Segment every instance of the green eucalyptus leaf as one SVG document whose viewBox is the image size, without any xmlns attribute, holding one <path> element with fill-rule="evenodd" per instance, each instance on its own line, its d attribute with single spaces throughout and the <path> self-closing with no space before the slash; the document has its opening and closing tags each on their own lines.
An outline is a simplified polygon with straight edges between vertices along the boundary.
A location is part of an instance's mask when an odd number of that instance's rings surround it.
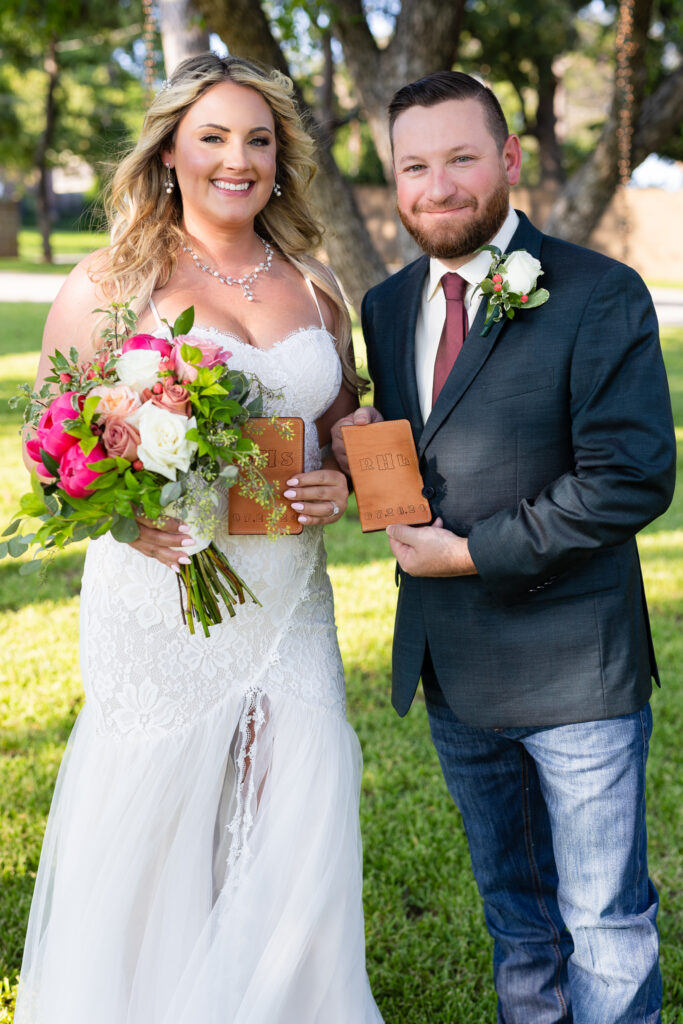
<svg viewBox="0 0 683 1024">
<path fill-rule="evenodd" d="M 181 481 L 171 481 L 162 487 L 159 500 L 161 505 L 165 507 L 182 496 L 183 491 Z"/>
<path fill-rule="evenodd" d="M 42 560 L 38 559 L 34 559 L 21 565 L 19 569 L 19 575 L 24 576 L 34 573 L 42 568 Z"/>
<path fill-rule="evenodd" d="M 134 519 L 123 516 L 117 513 L 115 513 L 111 529 L 112 536 L 118 541 L 122 543 L 129 543 L 136 540 L 139 536 L 140 532 L 138 524 Z"/>
<path fill-rule="evenodd" d="M 1 536 L 5 537 L 15 533 L 21 524 L 23 518 L 17 518 L 2 532 Z"/>
<path fill-rule="evenodd" d="M 8 543 L 8 552 L 11 557 L 15 558 L 19 557 L 27 550 L 29 543 L 22 537 L 12 537 Z"/>
</svg>

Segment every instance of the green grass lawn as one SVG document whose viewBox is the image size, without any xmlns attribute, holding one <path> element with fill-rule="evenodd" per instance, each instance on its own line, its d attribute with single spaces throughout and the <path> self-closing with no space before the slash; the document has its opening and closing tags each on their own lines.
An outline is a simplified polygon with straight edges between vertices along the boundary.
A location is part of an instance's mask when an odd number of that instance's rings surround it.
<svg viewBox="0 0 683 1024">
<path fill-rule="evenodd" d="M 0 272 L 7 271 L 35 272 L 57 274 L 63 274 L 84 255 L 107 244 L 109 240 L 107 233 L 88 231 L 56 231 L 50 236 L 55 262 L 51 264 L 42 263 L 42 247 L 40 235 L 36 229 L 22 229 L 19 233 L 18 242 L 19 256 L 15 258 L 0 258 Z"/>
<path fill-rule="evenodd" d="M 491 946 L 484 926 L 459 816 L 447 795 L 429 738 L 424 704 L 418 699 L 407 718 L 400 721 L 389 705 L 390 650 L 394 603 L 393 566 L 384 534 L 362 536 L 353 510 L 327 533 L 330 570 L 334 585 L 341 646 L 347 672 L 349 717 L 363 745 L 365 764 L 361 810 L 365 856 L 365 904 L 369 975 L 387 1024 L 493 1024 L 495 1003 L 490 977 Z M 82 702 L 77 653 L 78 590 L 84 546 L 59 556 L 42 588 L 30 577 L 18 577 L 15 563 L 0 563 L 0 1024 L 10 1023 L 24 934 L 46 816 L 63 748 Z M 653 697 L 656 722 L 649 771 L 650 867 L 662 898 L 661 925 L 666 1006 L 663 1024 L 683 1024 L 683 952 L 680 940 L 683 923 L 683 872 L 680 858 L 682 785 L 680 732 L 683 725 L 683 697 L 678 677 L 683 663 L 683 498 L 680 491 L 670 511 L 639 538 L 664 688 Z M 46 306 L 3 303 L 0 349 L 0 464 L 4 470 L 0 499 L 0 526 L 8 522 L 18 495 L 28 488 L 19 453 L 16 415 L 5 404 L 19 382 L 32 379 Z M 683 331 L 668 330 L 664 339 L 679 432 L 683 441 Z"/>
</svg>

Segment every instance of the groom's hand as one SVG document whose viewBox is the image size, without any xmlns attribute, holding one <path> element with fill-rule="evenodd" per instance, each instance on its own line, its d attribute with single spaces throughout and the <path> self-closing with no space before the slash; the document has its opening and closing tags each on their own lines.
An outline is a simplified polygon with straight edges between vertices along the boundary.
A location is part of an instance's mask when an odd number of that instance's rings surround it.
<svg viewBox="0 0 683 1024">
<path fill-rule="evenodd" d="M 338 420 L 331 429 L 331 440 L 333 453 L 340 468 L 346 475 L 350 475 L 347 457 L 341 429 L 345 425 L 364 425 L 384 420 L 382 416 L 377 409 L 371 406 L 364 406 L 359 408 L 352 414 Z"/>
<path fill-rule="evenodd" d="M 424 577 L 447 577 L 476 574 L 477 570 L 469 553 L 467 539 L 443 528 L 443 520 L 437 518 L 431 526 L 412 527 L 400 524 L 389 525 L 386 531 L 392 551 L 402 569 L 411 576 Z"/>
</svg>

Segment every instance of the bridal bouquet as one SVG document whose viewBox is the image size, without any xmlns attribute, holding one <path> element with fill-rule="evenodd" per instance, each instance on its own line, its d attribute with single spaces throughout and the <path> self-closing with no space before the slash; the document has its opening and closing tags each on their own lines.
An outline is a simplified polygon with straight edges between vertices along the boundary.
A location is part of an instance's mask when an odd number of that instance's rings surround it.
<svg viewBox="0 0 683 1024">
<path fill-rule="evenodd" d="M 235 602 L 244 603 L 246 594 L 259 605 L 258 600 L 210 539 L 225 512 L 225 500 L 218 485 L 230 488 L 241 475 L 241 485 L 268 513 L 269 532 L 276 533 L 285 505 L 260 471 L 268 459 L 253 440 L 242 436 L 242 428 L 250 416 L 261 416 L 263 387 L 253 378 L 229 367 L 230 352 L 191 333 L 195 309 L 186 309 L 168 329 L 168 339 L 146 334 L 132 334 L 136 318 L 127 301 L 97 312 L 107 313 L 107 326 L 102 333 L 103 344 L 91 361 L 82 362 L 73 347 L 67 356 L 58 351 L 51 358 L 53 371 L 37 394 L 24 384 L 12 405 L 27 397 L 23 420 L 34 429 L 25 449 L 34 463 L 31 492 L 20 497 L 20 509 L 0 540 L 0 556 L 20 557 L 30 546 L 36 549 L 33 560 L 22 564 L 20 574 L 36 572 L 45 561 L 39 557 L 87 537 L 98 537 L 108 532 L 119 542 L 133 542 L 139 535 L 138 514 L 156 522 L 161 528 L 170 516 L 186 521 L 196 542 L 181 552 L 191 558 L 178 575 L 182 616 L 192 634 L 196 619 L 209 637 L 209 626 L 222 621 L 221 601 L 233 617 Z M 34 532 L 22 532 L 26 520 L 35 522 Z"/>
</svg>

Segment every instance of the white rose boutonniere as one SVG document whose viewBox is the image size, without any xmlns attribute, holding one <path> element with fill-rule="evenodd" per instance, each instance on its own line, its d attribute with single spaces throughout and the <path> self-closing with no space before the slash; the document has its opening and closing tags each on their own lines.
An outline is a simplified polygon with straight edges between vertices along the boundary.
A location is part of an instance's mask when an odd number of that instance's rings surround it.
<svg viewBox="0 0 683 1024">
<path fill-rule="evenodd" d="M 480 283 L 479 287 L 488 300 L 485 323 L 481 332 L 481 336 L 486 336 L 493 325 L 505 315 L 512 320 L 517 309 L 530 309 L 541 305 L 549 299 L 549 292 L 545 289 L 536 287 L 537 278 L 543 274 L 540 262 L 525 250 L 517 250 L 505 256 L 497 246 L 482 246 L 478 251 L 488 251 L 492 253 L 490 268 L 486 278 Z"/>
</svg>

